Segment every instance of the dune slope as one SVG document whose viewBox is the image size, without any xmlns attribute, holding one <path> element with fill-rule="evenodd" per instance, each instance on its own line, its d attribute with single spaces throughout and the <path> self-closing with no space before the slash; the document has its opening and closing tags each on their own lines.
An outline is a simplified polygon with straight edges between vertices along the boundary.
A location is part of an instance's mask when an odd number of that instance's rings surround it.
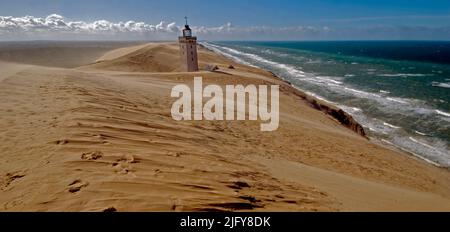
<svg viewBox="0 0 450 232">
<path fill-rule="evenodd" d="M 447 170 L 439 169 L 394 150 L 373 143 L 354 131 L 344 126 L 336 119 L 311 106 L 311 102 L 288 84 L 262 70 L 237 64 L 202 48 L 200 52 L 201 65 L 213 63 L 220 67 L 219 72 L 177 73 L 178 52 L 175 44 L 150 44 L 146 46 L 111 51 L 93 64 L 74 69 L 2 64 L 11 67 L 9 74 L 0 74 L 0 211 L 221 211 L 235 210 L 278 211 L 348 211 L 359 210 L 382 211 L 446 211 L 450 210 L 450 176 Z M 192 85 L 194 76 L 202 76 L 205 84 L 279 84 L 282 90 L 280 97 L 281 117 L 279 130 L 272 132 L 261 132 L 257 121 L 174 121 L 169 113 L 174 99 L 170 98 L 171 87 L 181 83 Z M 236 69 L 227 69 L 231 63 Z"/>
</svg>

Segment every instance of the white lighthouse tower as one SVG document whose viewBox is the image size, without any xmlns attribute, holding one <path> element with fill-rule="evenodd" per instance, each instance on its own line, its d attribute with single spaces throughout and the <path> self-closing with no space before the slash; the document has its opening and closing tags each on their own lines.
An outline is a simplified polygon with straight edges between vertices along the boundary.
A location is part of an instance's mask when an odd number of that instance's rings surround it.
<svg viewBox="0 0 450 232">
<path fill-rule="evenodd" d="M 192 31 L 189 26 L 187 21 L 187 17 L 185 17 L 186 21 L 185 27 L 182 32 L 183 32 L 183 36 L 179 37 L 180 50 L 181 62 L 181 69 L 184 71 L 190 72 L 194 72 L 199 70 L 198 66 L 197 45 L 197 38 L 193 36 L 192 35 Z"/>
</svg>

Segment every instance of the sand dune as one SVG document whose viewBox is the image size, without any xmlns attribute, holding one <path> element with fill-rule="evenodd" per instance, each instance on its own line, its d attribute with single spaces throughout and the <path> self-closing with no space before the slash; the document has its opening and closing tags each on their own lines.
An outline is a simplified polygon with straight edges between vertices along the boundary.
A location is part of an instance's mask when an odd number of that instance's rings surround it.
<svg viewBox="0 0 450 232">
<path fill-rule="evenodd" d="M 324 112 L 323 107 L 312 104 L 311 99 L 265 71 L 237 64 L 204 49 L 200 50 L 200 65 L 217 64 L 221 72 L 178 73 L 178 50 L 175 44 L 160 43 L 127 47 L 101 54 L 89 64 L 73 69 L 4 63 L 0 63 L 0 68 L 9 70 L 0 74 L 0 211 L 226 211 L 230 210 L 259 211 L 446 211 L 450 210 L 450 176 L 447 170 L 437 168 L 400 152 L 375 144 Z M 192 85 L 194 76 L 202 76 L 205 84 L 281 84 L 280 103 L 280 128 L 275 132 L 261 132 L 257 121 L 222 122 L 218 121 L 190 121 L 176 122 L 171 118 L 170 109 L 174 99 L 170 98 L 171 87 L 180 83 Z M 227 68 L 232 63 L 234 70 Z M 67 66 L 75 67 L 77 62 Z"/>
<path fill-rule="evenodd" d="M 0 61 L 4 61 L 16 63 L 20 63 L 44 66 L 54 67 L 73 68 L 92 63 L 106 52 L 115 49 L 126 46 L 130 46 L 136 44 L 142 44 L 142 42 L 105 42 L 101 43 L 88 41 L 84 42 L 58 41 L 37 41 L 33 42 L 0 42 Z"/>
<path fill-rule="evenodd" d="M 180 68 L 179 49 L 177 45 L 165 43 L 152 43 L 154 44 L 140 45 L 118 49 L 108 52 L 101 57 L 94 63 L 79 68 L 82 70 L 104 70 L 130 72 L 179 72 Z M 245 68 L 245 67 L 234 62 L 230 61 L 225 61 L 216 55 L 205 49 L 201 48 L 198 53 L 199 57 L 199 66 L 202 71 L 207 64 L 233 64 Z"/>
</svg>

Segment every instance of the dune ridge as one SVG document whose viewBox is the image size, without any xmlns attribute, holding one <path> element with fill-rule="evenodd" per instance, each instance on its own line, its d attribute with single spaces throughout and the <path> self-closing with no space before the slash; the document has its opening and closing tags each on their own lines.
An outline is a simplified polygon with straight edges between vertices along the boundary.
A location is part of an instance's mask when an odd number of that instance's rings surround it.
<svg viewBox="0 0 450 232">
<path fill-rule="evenodd" d="M 201 68 L 211 63 L 220 67 L 217 72 L 182 73 L 177 70 L 178 54 L 176 43 L 153 43 L 146 45 L 135 45 L 101 54 L 89 64 L 74 68 L 45 67 L 35 64 L 15 64 L 0 62 L 0 67 L 9 67 L 9 71 L 0 73 L 0 192 L 0 211 L 357 211 L 450 211 L 450 176 L 447 170 L 435 167 L 395 150 L 373 143 L 359 133 L 356 125 L 348 125 L 324 112 L 329 110 L 322 106 L 314 108 L 314 99 L 303 95 L 287 83 L 262 70 L 242 65 L 202 48 L 199 53 Z M 178 83 L 193 85 L 193 76 L 202 76 L 205 84 L 280 84 L 280 127 L 276 132 L 260 132 L 258 121 L 189 121 L 175 122 L 170 116 L 170 108 L 173 101 L 170 97 L 171 88 Z"/>
</svg>

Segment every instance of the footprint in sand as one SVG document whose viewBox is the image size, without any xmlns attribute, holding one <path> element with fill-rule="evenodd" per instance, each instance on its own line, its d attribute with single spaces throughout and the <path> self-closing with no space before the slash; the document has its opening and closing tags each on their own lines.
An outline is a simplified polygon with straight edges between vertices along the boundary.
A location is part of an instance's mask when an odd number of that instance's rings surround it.
<svg viewBox="0 0 450 232">
<path fill-rule="evenodd" d="M 7 173 L 3 181 L 0 181 L 0 190 L 5 190 L 7 187 L 11 185 L 11 183 L 18 179 L 25 177 L 25 175 L 20 173 Z"/>
<path fill-rule="evenodd" d="M 251 186 L 247 183 L 243 181 L 236 181 L 234 182 L 233 182 L 227 185 L 227 187 L 237 190 L 240 190 L 244 188 L 250 188 Z"/>
<path fill-rule="evenodd" d="M 55 144 L 60 145 L 64 145 L 69 143 L 69 141 L 64 139 L 62 140 L 55 141 Z"/>
<path fill-rule="evenodd" d="M 103 157 L 103 153 L 100 151 L 96 151 L 94 152 L 90 152 L 84 153 L 81 155 L 81 159 L 86 160 L 97 160 Z"/>
<path fill-rule="evenodd" d="M 67 191 L 71 193 L 75 193 L 80 191 L 83 188 L 88 186 L 89 184 L 89 182 L 86 182 L 79 179 L 76 179 L 78 180 L 74 180 L 70 185 L 69 183 Z"/>
<path fill-rule="evenodd" d="M 132 167 L 132 164 L 139 163 L 138 159 L 137 159 L 132 155 L 125 155 L 115 161 L 112 165 L 116 173 L 121 174 L 126 174 L 133 173 L 134 171 Z"/>
</svg>

